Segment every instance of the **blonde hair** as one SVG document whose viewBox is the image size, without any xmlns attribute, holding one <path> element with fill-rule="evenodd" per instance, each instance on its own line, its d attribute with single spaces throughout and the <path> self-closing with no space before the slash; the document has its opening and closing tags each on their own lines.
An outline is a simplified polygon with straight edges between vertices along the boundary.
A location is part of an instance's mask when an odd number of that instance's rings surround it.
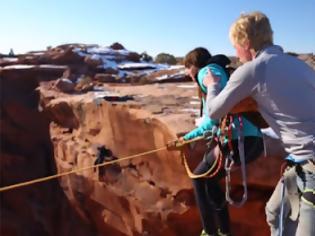
<svg viewBox="0 0 315 236">
<path fill-rule="evenodd" d="M 233 44 L 237 43 L 242 47 L 246 41 L 250 43 L 250 47 L 257 51 L 261 50 L 265 47 L 273 44 L 273 33 L 268 17 L 264 14 L 260 12 L 253 12 L 246 14 L 241 14 L 239 18 L 233 23 L 230 29 L 229 36 Z"/>
</svg>

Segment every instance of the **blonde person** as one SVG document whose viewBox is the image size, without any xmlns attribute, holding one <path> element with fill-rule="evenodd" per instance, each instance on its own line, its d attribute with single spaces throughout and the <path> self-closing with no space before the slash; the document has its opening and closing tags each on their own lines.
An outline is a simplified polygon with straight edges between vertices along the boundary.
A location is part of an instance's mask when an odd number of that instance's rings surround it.
<svg viewBox="0 0 315 236">
<path fill-rule="evenodd" d="M 233 73 L 229 81 L 221 92 L 220 85 L 220 79 L 210 72 L 204 81 L 208 90 L 207 102 L 209 118 L 218 119 L 225 115 L 233 106 L 250 95 L 257 103 L 259 111 L 270 126 L 280 138 L 288 155 L 288 158 L 293 165 L 300 196 L 299 215 L 298 224 L 295 235 L 302 236 L 315 236 L 315 125 L 315 71 L 305 63 L 295 57 L 285 54 L 282 48 L 273 44 L 273 33 L 268 17 L 259 11 L 246 14 L 242 14 L 232 25 L 230 29 L 230 39 L 240 60 L 243 64 Z M 272 226 L 273 232 L 281 232 L 281 228 L 269 221 Z M 280 201 L 272 197 L 270 201 Z M 279 187 L 274 191 L 279 191 Z M 271 213 L 267 209 L 267 214 Z"/>
</svg>

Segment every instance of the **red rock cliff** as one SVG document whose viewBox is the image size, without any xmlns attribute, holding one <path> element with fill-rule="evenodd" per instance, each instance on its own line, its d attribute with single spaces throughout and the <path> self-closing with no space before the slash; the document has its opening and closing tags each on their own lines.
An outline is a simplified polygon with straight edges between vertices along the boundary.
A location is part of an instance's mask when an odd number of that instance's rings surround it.
<svg viewBox="0 0 315 236">
<path fill-rule="evenodd" d="M 33 71 L 20 69 L 20 71 L 12 71 L 8 70 L 0 72 L 1 104 L 1 125 L 0 134 L 1 138 L 0 157 L 0 172 L 1 174 L 0 185 L 5 186 L 42 177 L 56 173 L 56 165 L 54 161 L 54 153 L 49 131 L 49 122 L 42 113 L 38 111 L 39 97 L 39 92 L 36 88 L 38 83 L 34 76 Z M 93 228 L 88 226 L 78 215 L 71 206 L 57 180 L 0 193 L 1 208 L 0 235 L 68 235 L 73 232 L 76 235 L 95 235 Z"/>
</svg>

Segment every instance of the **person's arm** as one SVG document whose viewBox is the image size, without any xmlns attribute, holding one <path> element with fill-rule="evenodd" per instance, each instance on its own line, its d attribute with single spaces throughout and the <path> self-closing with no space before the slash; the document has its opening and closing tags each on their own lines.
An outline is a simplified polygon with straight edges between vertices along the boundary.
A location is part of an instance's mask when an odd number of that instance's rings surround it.
<svg viewBox="0 0 315 236">
<path fill-rule="evenodd" d="M 205 132 L 211 130 L 214 124 L 212 122 L 209 117 L 203 117 L 203 119 L 200 125 L 199 126 L 188 133 L 183 137 L 185 139 L 183 140 L 188 140 L 204 135 Z"/>
<path fill-rule="evenodd" d="M 207 96 L 207 106 L 209 117 L 213 119 L 219 119 L 225 115 L 238 103 L 245 98 L 251 95 L 258 83 L 257 84 L 258 79 L 254 75 L 254 71 L 253 64 L 249 62 L 238 68 L 231 76 L 225 88 L 220 92 L 221 88 L 218 78 L 214 78 L 216 77 L 210 75 L 204 82 L 207 86 L 208 91 Z"/>
</svg>

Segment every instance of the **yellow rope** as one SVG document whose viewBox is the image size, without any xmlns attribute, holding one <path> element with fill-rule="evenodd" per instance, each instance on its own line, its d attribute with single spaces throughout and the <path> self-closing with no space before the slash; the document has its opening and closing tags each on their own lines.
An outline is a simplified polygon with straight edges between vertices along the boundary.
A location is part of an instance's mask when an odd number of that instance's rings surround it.
<svg viewBox="0 0 315 236">
<path fill-rule="evenodd" d="M 109 161 L 95 165 L 80 168 L 74 169 L 70 171 L 57 174 L 32 180 L 2 187 L 0 188 L 0 192 L 2 192 L 18 188 L 25 186 L 28 186 L 37 183 L 43 182 L 61 177 L 89 169 L 97 167 L 105 166 L 120 162 L 126 160 L 132 159 L 137 157 L 146 155 L 154 153 L 163 150 L 167 149 L 167 146 L 163 146 L 163 147 L 144 152 L 129 156 L 120 158 L 115 160 Z M 204 138 L 203 136 L 187 141 L 183 142 L 182 145 L 185 145 L 189 143 L 197 141 Z"/>
<path fill-rule="evenodd" d="M 182 156 L 185 168 L 188 175 L 191 179 L 202 178 L 203 178 L 209 175 L 217 165 L 217 163 L 219 159 L 219 157 L 215 159 L 214 163 L 212 165 L 208 170 L 201 174 L 195 174 L 191 171 L 187 161 L 186 155 L 182 151 Z"/>
</svg>

